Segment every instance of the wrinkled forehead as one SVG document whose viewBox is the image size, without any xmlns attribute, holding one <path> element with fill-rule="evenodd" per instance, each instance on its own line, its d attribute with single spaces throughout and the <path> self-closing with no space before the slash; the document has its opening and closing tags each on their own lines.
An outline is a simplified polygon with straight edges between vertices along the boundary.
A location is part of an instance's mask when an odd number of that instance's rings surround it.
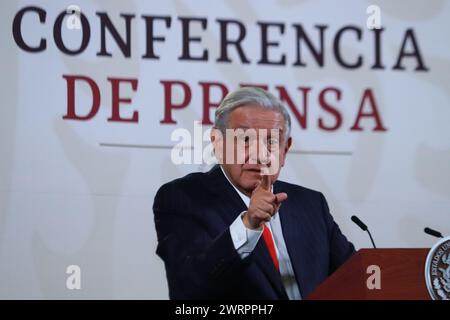
<svg viewBox="0 0 450 320">
<path fill-rule="evenodd" d="M 285 122 L 284 115 L 277 110 L 266 109 L 256 105 L 252 105 L 248 106 L 244 105 L 237 108 L 230 113 L 228 124 L 228 128 L 234 129 L 238 128 L 245 129 L 266 129 L 269 131 L 273 129 L 284 131 L 285 127 Z"/>
<path fill-rule="evenodd" d="M 226 129 L 226 133 L 231 135 L 238 136 L 244 135 L 250 137 L 278 137 L 283 135 L 284 133 L 283 128 L 255 128 L 243 127 L 240 127 L 236 128 L 228 128 Z"/>
</svg>

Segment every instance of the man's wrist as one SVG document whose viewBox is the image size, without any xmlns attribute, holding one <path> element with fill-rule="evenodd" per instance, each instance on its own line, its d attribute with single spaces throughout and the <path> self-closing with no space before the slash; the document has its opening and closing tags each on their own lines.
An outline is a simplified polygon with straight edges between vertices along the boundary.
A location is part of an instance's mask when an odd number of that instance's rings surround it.
<svg viewBox="0 0 450 320">
<path fill-rule="evenodd" d="M 251 224 L 248 218 L 248 211 L 245 211 L 241 216 L 243 222 L 245 227 L 251 230 L 260 230 L 262 229 L 259 225 L 255 226 Z"/>
</svg>

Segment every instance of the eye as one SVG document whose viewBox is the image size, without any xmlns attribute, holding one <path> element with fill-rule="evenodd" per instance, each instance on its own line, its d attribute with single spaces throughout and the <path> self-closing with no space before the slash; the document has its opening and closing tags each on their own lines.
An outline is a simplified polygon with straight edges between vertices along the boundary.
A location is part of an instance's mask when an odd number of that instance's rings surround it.
<svg viewBox="0 0 450 320">
<path fill-rule="evenodd" d="M 242 134 L 244 135 L 239 135 L 238 137 L 238 141 L 243 142 L 245 144 L 249 144 L 250 140 L 250 137 L 248 135 Z"/>
<path fill-rule="evenodd" d="M 275 145 L 279 144 L 279 140 L 275 138 L 269 138 L 267 142 L 269 146 L 270 145 Z"/>
</svg>

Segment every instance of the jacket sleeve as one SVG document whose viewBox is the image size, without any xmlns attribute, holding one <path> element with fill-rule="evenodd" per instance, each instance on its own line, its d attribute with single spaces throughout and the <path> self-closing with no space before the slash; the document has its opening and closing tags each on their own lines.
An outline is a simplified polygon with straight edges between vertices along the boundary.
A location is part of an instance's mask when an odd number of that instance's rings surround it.
<svg viewBox="0 0 450 320">
<path fill-rule="evenodd" d="M 196 210 L 183 196 L 177 185 L 169 183 L 161 187 L 155 197 L 153 208 L 155 225 L 158 241 L 156 253 L 161 257 L 165 264 L 169 288 L 169 295 L 171 299 L 209 299 L 224 296 L 233 286 L 241 269 L 245 268 L 248 259 L 241 259 L 234 247 L 231 237 L 229 227 L 224 230 L 217 236 L 213 238 L 202 225 L 198 215 L 192 214 L 192 210 Z"/>
<path fill-rule="evenodd" d="M 328 205 L 326 200 L 322 193 L 321 195 L 322 209 L 324 216 L 326 226 L 328 235 L 329 246 L 330 250 L 330 257 L 329 274 L 331 274 L 335 271 L 355 253 L 355 249 L 352 243 L 348 241 L 346 237 L 343 234 L 330 213 Z"/>
</svg>

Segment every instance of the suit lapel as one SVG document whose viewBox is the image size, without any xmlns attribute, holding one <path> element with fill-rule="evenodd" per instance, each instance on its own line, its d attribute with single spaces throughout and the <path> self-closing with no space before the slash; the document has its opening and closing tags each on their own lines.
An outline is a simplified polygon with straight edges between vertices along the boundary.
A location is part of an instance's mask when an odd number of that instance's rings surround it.
<svg viewBox="0 0 450 320">
<path fill-rule="evenodd" d="M 280 274 L 276 269 L 264 241 L 262 238 L 262 236 L 254 250 L 252 257 L 259 267 L 264 273 L 271 283 L 273 287 L 282 298 L 289 299 L 283 285 Z"/>
<path fill-rule="evenodd" d="M 221 216 L 227 226 L 231 225 L 231 224 L 241 212 L 247 210 L 246 205 L 224 175 L 219 165 L 215 165 L 208 173 L 209 177 L 209 183 L 207 183 L 205 187 L 213 194 L 213 200 L 215 207 L 219 208 L 222 213 Z"/>
<path fill-rule="evenodd" d="M 247 207 L 239 195 L 224 175 L 220 167 L 216 164 L 208 173 L 210 181 L 207 185 L 211 190 L 214 195 L 214 204 L 222 209 L 222 217 L 227 226 L 229 226 L 236 219 L 237 215 L 243 211 L 247 210 Z M 280 273 L 276 270 L 264 241 L 261 237 L 250 257 L 255 261 L 257 266 L 261 269 L 268 279 L 272 286 L 277 292 L 281 296 L 286 299 L 288 298 L 281 279 Z"/>
</svg>

